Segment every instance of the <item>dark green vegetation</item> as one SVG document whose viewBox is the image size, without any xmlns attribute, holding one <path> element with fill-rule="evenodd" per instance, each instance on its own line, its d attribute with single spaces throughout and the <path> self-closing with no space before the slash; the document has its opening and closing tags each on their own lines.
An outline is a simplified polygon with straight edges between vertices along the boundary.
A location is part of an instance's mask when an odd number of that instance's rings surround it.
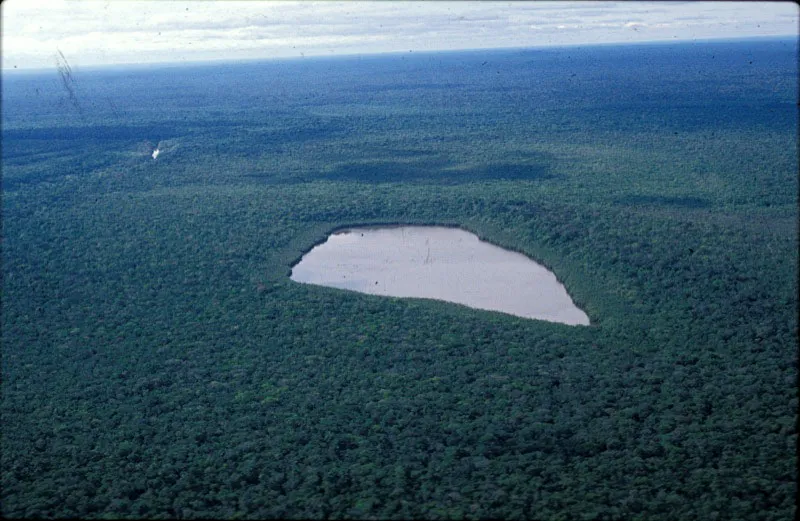
<svg viewBox="0 0 800 521">
<path fill-rule="evenodd" d="M 76 107 L 52 74 L 3 77 L 2 515 L 15 517 L 488 517 L 554 519 L 790 519 L 794 508 L 797 392 L 797 50 L 794 43 L 775 41 L 401 56 L 123 71 L 75 71 Z M 388 299 L 293 283 L 287 277 L 289 263 L 336 226 L 365 222 L 456 223 L 502 245 L 524 251 L 553 269 L 594 325 L 577 328 L 426 301 Z M 146 141 L 163 144 L 155 162 Z"/>
</svg>

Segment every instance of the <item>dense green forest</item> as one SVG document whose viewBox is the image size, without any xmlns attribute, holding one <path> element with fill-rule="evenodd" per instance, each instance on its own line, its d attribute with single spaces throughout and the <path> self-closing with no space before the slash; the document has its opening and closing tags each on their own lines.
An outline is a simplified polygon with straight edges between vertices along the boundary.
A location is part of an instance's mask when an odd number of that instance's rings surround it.
<svg viewBox="0 0 800 521">
<path fill-rule="evenodd" d="M 207 518 L 442 518 L 784 520 L 793 517 L 797 490 L 798 254 L 797 43 L 776 40 L 454 53 L 75 71 L 72 101 L 54 73 L 4 74 L 2 85 L 2 516 L 6 517 Z M 425 300 L 387 298 L 295 283 L 288 279 L 291 264 L 336 227 L 373 222 L 437 223 L 461 226 L 497 244 L 523 252 L 552 269 L 593 324 L 573 327 Z"/>
</svg>

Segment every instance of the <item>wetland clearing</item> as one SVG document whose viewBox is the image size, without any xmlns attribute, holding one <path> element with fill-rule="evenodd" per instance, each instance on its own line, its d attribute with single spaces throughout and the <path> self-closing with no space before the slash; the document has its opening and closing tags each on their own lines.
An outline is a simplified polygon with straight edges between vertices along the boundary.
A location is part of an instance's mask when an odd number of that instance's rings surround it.
<svg viewBox="0 0 800 521">
<path fill-rule="evenodd" d="M 313 248 L 293 267 L 291 278 L 295 281 L 385 296 L 436 299 L 455 303 L 478 309 L 498 311 L 522 317 L 574 325 L 589 325 L 589 317 L 575 305 L 565 288 L 552 272 L 520 253 L 507 250 L 479 239 L 475 234 L 458 228 L 439 226 L 389 226 L 345 229 L 332 233 L 325 242 Z"/>
</svg>

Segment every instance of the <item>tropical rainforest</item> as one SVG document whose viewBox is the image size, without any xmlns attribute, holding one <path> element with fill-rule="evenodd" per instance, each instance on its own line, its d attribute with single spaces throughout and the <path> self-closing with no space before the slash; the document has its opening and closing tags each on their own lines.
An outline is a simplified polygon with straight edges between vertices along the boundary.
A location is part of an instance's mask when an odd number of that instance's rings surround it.
<svg viewBox="0 0 800 521">
<path fill-rule="evenodd" d="M 798 45 L 794 40 L 756 40 L 526 49 L 9 72 L 2 77 L 2 412 L 0 514 L 14 518 L 206 518 L 787 520 L 794 515 L 797 489 L 798 333 Z M 553 270 L 592 325 L 573 327 L 429 300 L 386 298 L 292 282 L 290 266 L 335 228 L 370 223 L 458 225 L 496 244 L 522 252 Z"/>
</svg>

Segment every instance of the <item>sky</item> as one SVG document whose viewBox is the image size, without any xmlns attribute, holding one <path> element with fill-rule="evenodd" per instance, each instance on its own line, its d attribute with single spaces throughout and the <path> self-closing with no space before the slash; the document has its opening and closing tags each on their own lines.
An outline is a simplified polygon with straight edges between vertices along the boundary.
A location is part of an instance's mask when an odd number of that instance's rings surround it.
<svg viewBox="0 0 800 521">
<path fill-rule="evenodd" d="M 2 70 L 55 67 L 60 51 L 73 69 L 94 66 L 145 63 L 292 58 L 325 55 L 367 54 L 395 52 L 528 47 L 781 36 L 797 37 L 799 6 L 793 2 L 530 2 L 431 1 L 421 2 L 381 1 L 310 2 L 252 1 L 6 0 L 0 5 Z"/>
</svg>

